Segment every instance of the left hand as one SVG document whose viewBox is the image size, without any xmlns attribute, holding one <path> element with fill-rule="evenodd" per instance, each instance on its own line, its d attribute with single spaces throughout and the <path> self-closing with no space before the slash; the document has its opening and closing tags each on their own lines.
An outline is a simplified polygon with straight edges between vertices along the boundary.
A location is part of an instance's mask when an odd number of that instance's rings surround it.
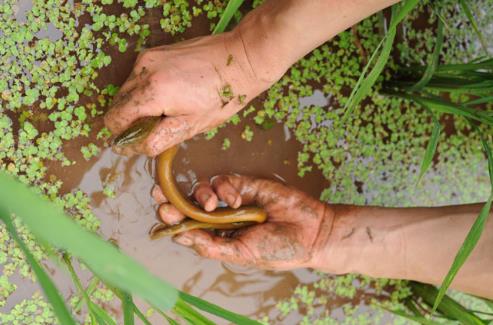
<svg viewBox="0 0 493 325">
<path fill-rule="evenodd" d="M 207 211 L 211 211 L 217 208 L 219 199 L 225 202 L 232 208 L 237 208 L 243 205 L 257 205 L 267 211 L 268 217 L 265 223 L 244 228 L 234 231 L 232 238 L 217 236 L 210 232 L 202 230 L 192 230 L 177 235 L 173 238 L 175 242 L 192 248 L 201 256 L 235 264 L 273 270 L 285 270 L 306 267 L 313 267 L 319 264 L 319 246 L 325 247 L 326 238 L 333 221 L 333 212 L 330 207 L 300 191 L 275 181 L 236 175 L 225 175 L 215 177 L 212 182 L 200 182 L 194 189 L 194 199 Z M 153 196 L 160 206 L 158 212 L 164 223 L 171 225 L 180 222 L 185 218 L 175 207 L 168 203 L 160 189 L 157 185 L 153 190 Z"/>
</svg>

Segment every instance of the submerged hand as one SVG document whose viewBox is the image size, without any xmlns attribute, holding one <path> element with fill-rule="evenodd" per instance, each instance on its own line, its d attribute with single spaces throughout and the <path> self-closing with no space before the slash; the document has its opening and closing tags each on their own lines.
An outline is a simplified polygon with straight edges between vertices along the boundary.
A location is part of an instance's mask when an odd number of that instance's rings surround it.
<svg viewBox="0 0 493 325">
<path fill-rule="evenodd" d="M 274 270 L 282 270 L 315 266 L 314 259 L 318 258 L 316 253 L 319 245 L 326 242 L 326 238 L 320 238 L 319 233 L 328 234 L 333 220 L 333 213 L 327 206 L 302 192 L 274 181 L 235 175 L 215 177 L 211 183 L 207 182 L 198 183 L 194 191 L 194 197 L 205 210 L 212 211 L 217 207 L 219 199 L 225 202 L 232 208 L 237 208 L 243 205 L 256 205 L 263 208 L 269 216 L 265 223 L 237 230 L 231 238 L 216 236 L 203 230 L 194 230 L 182 233 L 174 237 L 175 242 L 192 248 L 202 256 L 236 264 Z M 176 208 L 168 202 L 157 185 L 153 191 L 153 196 L 160 205 L 159 214 L 164 222 L 171 225 L 181 222 L 184 217 Z"/>
<path fill-rule="evenodd" d="M 151 156 L 155 156 L 167 149 L 199 133 L 212 129 L 228 119 L 255 97 L 270 86 L 272 82 L 258 77 L 246 54 L 240 35 L 232 32 L 219 35 L 198 38 L 171 45 L 161 46 L 144 51 L 138 58 L 132 72 L 114 99 L 113 106 L 105 116 L 105 124 L 115 134 L 119 134 L 125 130 L 135 121 L 143 117 L 156 116 L 165 116 L 144 141 L 119 149 L 125 154 L 141 153 Z"/>
</svg>

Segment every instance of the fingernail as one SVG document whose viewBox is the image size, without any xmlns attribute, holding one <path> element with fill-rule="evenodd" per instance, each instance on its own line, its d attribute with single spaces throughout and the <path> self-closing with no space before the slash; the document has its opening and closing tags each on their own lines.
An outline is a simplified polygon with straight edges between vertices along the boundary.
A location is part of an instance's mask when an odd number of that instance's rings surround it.
<svg viewBox="0 0 493 325">
<path fill-rule="evenodd" d="M 173 238 L 174 241 L 179 244 L 187 247 L 192 246 L 193 242 L 193 240 L 189 237 L 185 235 L 178 235 Z"/>
</svg>

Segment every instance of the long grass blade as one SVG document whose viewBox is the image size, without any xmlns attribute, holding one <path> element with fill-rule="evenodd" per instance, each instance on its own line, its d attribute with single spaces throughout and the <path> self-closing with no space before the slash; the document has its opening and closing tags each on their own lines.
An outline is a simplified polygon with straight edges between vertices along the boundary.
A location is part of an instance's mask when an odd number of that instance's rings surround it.
<svg viewBox="0 0 493 325">
<path fill-rule="evenodd" d="M 489 145 L 486 139 L 476 126 L 470 121 L 469 121 L 475 131 L 479 134 L 483 148 L 487 156 L 489 176 L 490 176 L 491 192 L 489 198 L 481 210 L 479 215 L 474 223 L 461 247 L 458 252 L 444 280 L 443 281 L 433 306 L 433 310 L 435 311 L 440 303 L 449 287 L 456 275 L 471 253 L 479 240 L 489 217 L 493 200 L 493 154 Z"/>
<path fill-rule="evenodd" d="M 434 96 L 430 96 L 426 97 L 413 94 L 413 95 L 407 93 L 401 92 L 397 92 L 389 90 L 383 93 L 388 95 L 395 96 L 405 99 L 417 102 L 421 105 L 428 108 L 433 111 L 437 113 L 451 114 L 453 115 L 460 116 L 480 122 L 489 125 L 493 126 L 493 118 L 488 112 L 474 109 L 468 106 L 452 103 L 443 99 L 439 97 Z"/>
<path fill-rule="evenodd" d="M 485 152 L 487 157 L 488 163 L 488 168 L 491 186 L 492 188 L 492 196 L 493 194 L 493 156 L 491 148 L 488 143 L 487 140 L 482 133 L 480 133 L 480 137 L 483 149 Z"/>
<path fill-rule="evenodd" d="M 224 31 L 237 11 L 244 1 L 245 0 L 230 0 L 227 5 L 218 23 L 215 27 L 212 34 L 216 34 L 224 32 Z"/>
<path fill-rule="evenodd" d="M 100 308 L 93 302 L 92 302 L 87 293 L 84 289 L 80 280 L 76 273 L 70 258 L 67 253 L 63 255 L 63 260 L 72 279 L 72 281 L 81 295 L 88 308 L 91 319 L 95 321 L 99 324 L 116 325 L 116 324 L 112 317 L 104 310 Z"/>
<path fill-rule="evenodd" d="M 489 54 L 488 51 L 488 46 L 483 35 L 471 10 L 469 6 L 465 0 L 459 0 L 459 3 L 461 7 L 471 24 L 474 30 L 477 35 L 480 42 L 487 56 Z"/>
<path fill-rule="evenodd" d="M 385 37 L 374 52 L 364 69 L 353 91 L 348 99 L 344 108 L 345 112 L 343 119 L 346 120 L 355 108 L 368 94 L 382 72 L 389 58 L 395 37 L 398 24 L 406 17 L 408 13 L 416 7 L 419 2 L 418 0 L 406 0 L 397 12 L 397 5 L 392 6 L 392 17 L 389 29 Z M 371 71 L 370 71 L 366 77 L 366 72 L 380 49 L 381 46 L 381 51 Z"/>
<path fill-rule="evenodd" d="M 261 323 L 257 321 L 250 319 L 246 317 L 232 312 L 194 296 L 188 294 L 180 291 L 179 296 L 184 301 L 196 307 L 201 310 L 220 317 L 233 323 L 239 325 L 260 325 Z"/>
<path fill-rule="evenodd" d="M 162 315 L 167 321 L 169 325 L 181 325 L 178 322 L 164 313 L 160 311 L 157 312 Z"/>
<path fill-rule="evenodd" d="M 487 96 L 479 98 L 467 102 L 462 105 L 466 106 L 471 106 L 483 104 L 489 103 L 493 103 L 493 96 Z"/>
<path fill-rule="evenodd" d="M 174 306 L 178 295 L 178 291 L 167 283 L 152 274 L 136 261 L 120 252 L 117 248 L 91 233 L 85 230 L 64 214 L 62 210 L 46 200 L 39 197 L 25 185 L 18 182 L 12 177 L 1 171 L 0 176 L 0 211 L 5 215 L 15 213 L 33 233 L 37 237 L 50 244 L 69 253 L 80 260 L 105 282 L 110 285 L 139 296 L 158 308 L 168 310 Z"/>
<path fill-rule="evenodd" d="M 430 62 L 427 67 L 421 79 L 414 85 L 410 89 L 410 91 L 418 91 L 422 89 L 429 83 L 433 76 L 435 72 L 439 62 L 439 58 L 443 47 L 444 37 L 444 24 L 442 20 L 438 20 L 436 41 L 435 46 Z"/>
<path fill-rule="evenodd" d="M 192 307 L 180 299 L 178 299 L 176 304 L 174 308 L 174 312 L 178 315 L 185 319 L 190 325 L 215 325 L 215 323 L 211 321 L 198 312 Z"/>
<path fill-rule="evenodd" d="M 455 258 L 447 274 L 441 285 L 440 289 L 433 306 L 433 310 L 436 310 L 459 270 L 463 265 L 473 250 L 480 238 L 490 214 L 491 207 L 493 199 L 493 194 L 488 199 L 465 239 L 465 240 L 455 257 Z"/>
<path fill-rule="evenodd" d="M 447 295 L 444 295 L 443 299 L 438 306 L 438 309 L 442 315 L 450 319 L 457 320 L 462 324 L 469 325 L 482 325 L 486 323 L 483 320 L 470 312 L 456 301 Z M 413 281 L 409 284 L 413 293 L 422 298 L 425 303 L 431 306 L 436 299 L 439 292 L 434 286 L 427 284 L 419 283 Z"/>
<path fill-rule="evenodd" d="M 61 324 L 72 325 L 76 324 L 71 314 L 67 308 L 61 295 L 55 285 L 46 272 L 37 261 L 27 246 L 18 234 L 11 218 L 11 212 L 6 209 L 5 206 L 0 205 L 0 217 L 5 224 L 7 231 L 22 251 L 36 276 L 48 300 L 52 306 L 55 315 Z M 28 200 L 23 202 L 29 202 Z"/>
<path fill-rule="evenodd" d="M 382 47 L 382 51 L 377 59 L 375 65 L 369 73 L 367 77 L 361 81 L 360 87 L 355 91 L 354 95 L 349 98 L 346 104 L 345 113 L 342 119 L 346 120 L 351 114 L 354 109 L 368 94 L 380 75 L 384 68 L 387 62 L 391 52 L 396 33 L 396 29 L 389 29 L 389 30 L 386 36 Z"/>
<path fill-rule="evenodd" d="M 137 316 L 143 323 L 145 325 L 152 325 L 151 323 L 144 314 L 140 311 L 134 303 L 134 312 Z"/>
<path fill-rule="evenodd" d="M 403 310 L 394 310 L 386 308 L 383 308 L 389 312 L 401 317 L 411 320 L 420 324 L 427 325 L 438 325 L 443 324 L 429 319 L 428 319 L 422 316 L 418 316 L 409 314 Z"/>
<path fill-rule="evenodd" d="M 395 16 L 391 21 L 389 29 L 396 29 L 398 24 L 400 24 L 402 20 L 404 20 L 411 11 L 418 5 L 420 1 L 418 0 L 405 0 L 399 10 Z"/>
<path fill-rule="evenodd" d="M 135 306 L 132 299 L 131 295 L 125 292 L 122 292 L 122 297 L 121 299 L 123 312 L 124 320 L 124 325 L 134 325 L 135 322 L 134 317 Z"/>
<path fill-rule="evenodd" d="M 433 127 L 431 136 L 425 152 L 421 165 L 417 183 L 419 183 L 431 164 L 435 155 L 440 135 L 442 127 L 437 117 L 432 112 L 434 126 Z"/>
</svg>

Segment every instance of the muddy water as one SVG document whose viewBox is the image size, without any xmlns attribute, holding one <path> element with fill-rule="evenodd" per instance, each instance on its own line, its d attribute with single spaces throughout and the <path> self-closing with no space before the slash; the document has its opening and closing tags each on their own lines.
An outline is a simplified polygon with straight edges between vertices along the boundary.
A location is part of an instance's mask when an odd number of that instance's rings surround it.
<svg viewBox="0 0 493 325">
<path fill-rule="evenodd" d="M 95 213 L 102 221 L 101 231 L 104 237 L 114 239 L 122 250 L 134 257 L 145 265 L 153 272 L 161 276 L 177 287 L 241 313 L 259 317 L 268 314 L 277 301 L 290 296 L 297 283 L 313 281 L 316 277 L 305 269 L 292 272 L 267 272 L 227 265 L 201 258 L 188 249 L 176 245 L 168 238 L 152 241 L 148 237 L 148 230 L 157 221 L 156 206 L 149 195 L 155 180 L 154 161 L 145 157 L 135 157 L 129 158 L 116 155 L 107 149 L 90 169 L 85 172 L 78 187 L 91 196 Z M 199 136 L 183 144 L 175 161 L 175 176 L 183 193 L 188 193 L 196 179 L 206 179 L 220 173 L 240 173 L 281 180 L 316 195 L 327 185 L 320 174 L 312 173 L 301 179 L 296 174 L 296 155 L 300 145 L 292 138 L 287 137 L 283 127 L 279 125 L 269 130 L 256 130 L 253 141 L 249 143 L 240 138 L 242 125 L 225 128 L 210 142 Z M 117 194 L 115 198 L 106 198 L 102 192 L 104 184 L 112 186 Z M 226 151 L 221 149 L 222 139 L 227 136 L 233 145 Z"/>
</svg>

